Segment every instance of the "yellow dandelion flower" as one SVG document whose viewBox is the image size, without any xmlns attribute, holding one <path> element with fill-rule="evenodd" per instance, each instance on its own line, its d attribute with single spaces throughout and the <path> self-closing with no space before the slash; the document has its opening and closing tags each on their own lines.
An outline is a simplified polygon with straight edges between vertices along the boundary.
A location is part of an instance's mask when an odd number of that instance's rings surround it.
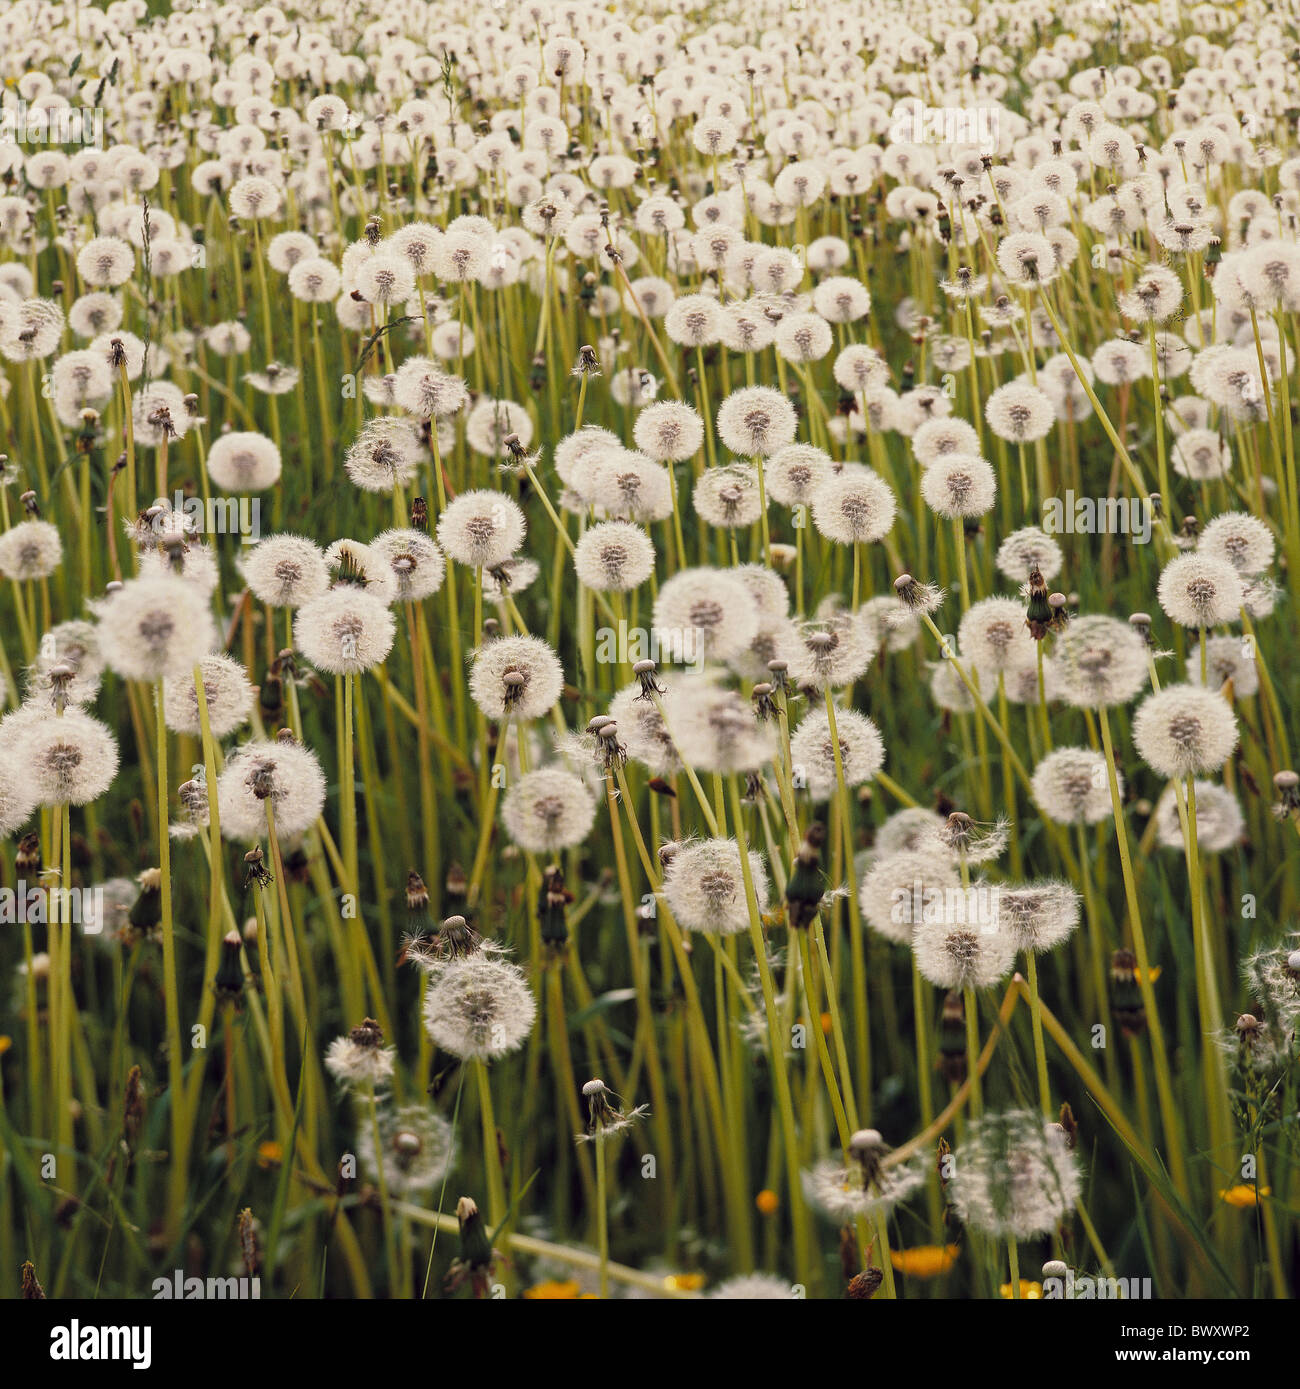
<svg viewBox="0 0 1300 1389">
<path fill-rule="evenodd" d="M 577 1300 L 581 1294 L 578 1282 L 573 1280 L 565 1281 L 547 1280 L 523 1291 L 524 1299 L 541 1300 Z"/>
<path fill-rule="evenodd" d="M 1041 1300 L 1043 1295 L 1042 1283 L 1020 1279 L 1020 1300 Z M 1001 1284 L 999 1291 L 1002 1298 L 1007 1299 L 1012 1299 L 1012 1287 L 1010 1283 Z"/>
<path fill-rule="evenodd" d="M 923 1278 L 938 1276 L 949 1271 L 959 1254 L 959 1246 L 951 1244 L 944 1246 L 920 1246 L 909 1249 L 890 1250 L 890 1259 L 895 1270 L 911 1276 Z"/>
<path fill-rule="evenodd" d="M 700 1272 L 674 1274 L 666 1276 L 664 1280 L 665 1287 L 673 1291 L 696 1292 L 702 1289 L 707 1281 L 706 1276 Z"/>
<path fill-rule="evenodd" d="M 1236 1208 L 1256 1207 L 1259 1195 L 1266 1197 L 1271 1196 L 1271 1188 L 1265 1187 L 1257 1189 L 1253 1184 L 1239 1184 L 1230 1188 L 1221 1190 L 1218 1195 L 1225 1203 Z"/>
<path fill-rule="evenodd" d="M 758 1192 L 755 1202 L 758 1211 L 765 1216 L 772 1216 L 779 1208 L 780 1202 L 776 1193 L 768 1188 Z"/>
</svg>

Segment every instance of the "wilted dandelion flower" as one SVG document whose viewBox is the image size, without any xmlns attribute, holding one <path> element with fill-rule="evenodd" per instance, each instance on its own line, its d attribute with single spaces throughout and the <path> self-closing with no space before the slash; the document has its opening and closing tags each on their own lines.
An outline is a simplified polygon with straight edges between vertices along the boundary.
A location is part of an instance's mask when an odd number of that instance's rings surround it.
<svg viewBox="0 0 1300 1389">
<path fill-rule="evenodd" d="M 798 1295 L 795 1286 L 787 1279 L 764 1273 L 755 1273 L 735 1276 L 724 1281 L 708 1293 L 707 1297 L 712 1300 L 791 1300 Z"/>
<path fill-rule="evenodd" d="M 1186 429 L 1173 442 L 1169 458 L 1175 474 L 1198 481 L 1212 481 L 1226 477 L 1232 468 L 1232 454 L 1228 443 L 1215 431 L 1208 429 Z"/>
<path fill-rule="evenodd" d="M 737 692 L 717 685 L 708 680 L 697 679 L 679 684 L 670 715 L 678 751 L 683 761 L 697 771 L 724 774 L 740 774 L 756 772 L 776 755 L 776 735 L 771 725 L 758 719 L 752 704 Z"/>
<path fill-rule="evenodd" d="M 767 495 L 778 504 L 791 507 L 810 504 L 818 488 L 831 472 L 831 458 L 822 450 L 810 445 L 794 443 L 779 450 L 768 459 L 764 466 Z"/>
<path fill-rule="evenodd" d="M 1148 660 L 1145 642 L 1128 623 L 1102 615 L 1076 617 L 1057 638 L 1054 653 L 1060 673 L 1062 699 L 1071 706 L 1085 708 L 1107 708 L 1128 703 L 1148 682 Z"/>
<path fill-rule="evenodd" d="M 645 696 L 640 684 L 636 683 L 624 688 L 614 697 L 609 706 L 609 716 L 616 722 L 618 733 L 630 760 L 642 763 L 654 777 L 672 777 L 681 770 L 681 760 L 658 704 Z M 676 684 L 672 676 L 663 680 L 661 702 L 671 711 Z"/>
<path fill-rule="evenodd" d="M 219 488 L 232 492 L 257 492 L 272 487 L 281 477 L 281 454 L 273 440 L 259 433 L 248 431 L 233 431 L 217 437 L 208 453 L 208 473 Z"/>
<path fill-rule="evenodd" d="M 692 457 L 702 447 L 704 439 L 704 422 L 691 406 L 675 401 L 666 401 L 647 405 L 638 413 L 634 426 L 633 437 L 638 449 L 655 461 L 681 461 Z"/>
<path fill-rule="evenodd" d="M 450 502 L 438 520 L 437 537 L 443 551 L 455 561 L 469 567 L 490 569 L 512 556 L 523 542 L 526 526 L 524 515 L 517 502 L 501 493 L 484 489 L 463 492 Z"/>
<path fill-rule="evenodd" d="M 240 567 L 244 578 L 257 600 L 272 607 L 296 607 L 324 594 L 329 586 L 329 570 L 322 551 L 313 541 L 305 537 L 282 533 L 270 536 L 245 549 L 240 558 Z"/>
<path fill-rule="evenodd" d="M 1219 771 L 1237 747 L 1239 734 L 1237 720 L 1230 705 L 1217 692 L 1200 687 L 1182 684 L 1169 686 L 1148 696 L 1135 712 L 1132 727 L 1134 744 L 1140 756 L 1158 773 L 1171 778 Z"/>
<path fill-rule="evenodd" d="M 1052 245 L 1043 235 L 1033 232 L 1014 232 L 1002 238 L 996 249 L 996 257 L 999 269 L 1009 285 L 1031 289 L 1046 285 L 1056 278 L 1059 272 Z"/>
<path fill-rule="evenodd" d="M 324 1066 L 345 1089 L 371 1093 L 385 1088 L 394 1074 L 395 1048 L 384 1046 L 383 1034 L 378 1023 L 371 1019 L 367 1019 L 345 1036 L 335 1038 L 326 1051 Z"/>
<path fill-rule="evenodd" d="M 859 887 L 859 905 L 864 919 L 870 927 L 887 940 L 900 944 L 910 944 L 915 929 L 926 917 L 941 913 L 952 892 L 959 889 L 961 880 L 958 871 L 938 844 L 937 831 L 943 823 L 935 816 L 936 824 L 923 828 L 914 846 L 891 851 L 886 848 L 863 877 Z"/>
<path fill-rule="evenodd" d="M 1273 533 L 1264 520 L 1244 512 L 1229 512 L 1213 517 L 1202 529 L 1197 544 L 1197 552 L 1209 558 L 1226 562 L 1242 576 L 1253 577 L 1261 573 L 1272 563 L 1276 548 Z"/>
<path fill-rule="evenodd" d="M 1000 885 L 996 890 L 996 928 L 1009 934 L 1020 952 L 1045 953 L 1067 939 L 1080 924 L 1080 896 L 1066 881 L 1039 881 L 1021 885 Z"/>
<path fill-rule="evenodd" d="M 588 836 L 595 819 L 595 802 L 581 778 L 560 768 L 544 768 L 527 774 L 508 789 L 502 804 L 502 820 L 512 840 L 527 852 L 547 855 L 579 844 Z"/>
<path fill-rule="evenodd" d="M 890 378 L 889 366 L 878 352 L 864 345 L 851 345 L 838 354 L 833 365 L 833 374 L 836 381 L 845 391 L 855 395 L 872 393 L 887 386 Z"/>
<path fill-rule="evenodd" d="M 883 539 L 893 527 L 897 509 L 896 499 L 891 489 L 874 471 L 863 465 L 847 464 L 841 471 L 826 478 L 813 496 L 812 513 L 814 523 L 821 535 L 839 544 L 868 543 Z"/>
<path fill-rule="evenodd" d="M 1035 766 L 1031 781 L 1035 801 L 1044 816 L 1057 824 L 1098 824 L 1113 813 L 1106 761 L 1101 754 L 1083 747 L 1060 747 L 1048 754 Z M 1117 771 L 1118 784 L 1122 795 L 1124 782 Z"/>
<path fill-rule="evenodd" d="M 526 720 L 542 717 L 552 709 L 560 697 L 564 682 L 561 664 L 553 649 L 542 639 L 530 636 L 505 636 L 484 643 L 475 654 L 469 685 L 471 696 L 487 718 L 498 721 L 505 719 Z"/>
<path fill-rule="evenodd" d="M 6 754 L 12 766 L 20 768 L 32 791 L 36 806 L 86 805 L 102 796 L 112 783 L 119 765 L 118 744 L 105 724 L 78 709 L 68 708 L 61 714 L 36 714 L 23 720 Z"/>
<path fill-rule="evenodd" d="M 620 521 L 609 521 L 595 525 L 585 532 L 575 548 L 574 565 L 580 584 L 597 592 L 625 592 L 636 588 L 648 578 L 654 569 L 654 546 L 640 526 Z"/>
<path fill-rule="evenodd" d="M 0 535 L 0 575 L 15 581 L 28 581 L 46 578 L 57 570 L 63 558 L 62 542 L 57 527 L 43 520 L 29 519 L 17 523 Z"/>
<path fill-rule="evenodd" d="M 392 576 L 395 585 L 394 602 L 417 602 L 439 591 L 444 581 L 446 569 L 445 559 L 435 542 L 424 532 L 408 528 L 395 528 L 382 532 L 369 543 L 367 550 L 374 559 L 386 565 Z"/>
<path fill-rule="evenodd" d="M 576 1136 L 577 1142 L 602 1142 L 617 1134 L 630 1130 L 636 1122 L 650 1112 L 648 1106 L 644 1105 L 625 1111 L 619 1099 L 599 1078 L 586 1082 L 582 1088 L 582 1094 L 588 1113 L 586 1131 Z"/>
<path fill-rule="evenodd" d="M 1228 562 L 1199 551 L 1175 557 L 1162 569 L 1157 587 L 1157 594 L 1161 607 L 1172 620 L 1185 627 L 1208 628 L 1238 620 L 1244 599 L 1243 586 L 1237 570 Z"/>
<path fill-rule="evenodd" d="M 213 738 L 224 737 L 247 722 L 251 714 L 255 692 L 242 665 L 222 653 L 204 655 L 198 663 L 197 671 L 203 685 L 210 731 Z M 197 736 L 202 732 L 195 673 L 185 676 L 169 676 L 163 682 L 164 713 L 167 726 L 173 731 Z"/>
<path fill-rule="evenodd" d="M 314 752 L 294 740 L 282 737 L 272 741 L 257 740 L 242 745 L 228 760 L 218 779 L 218 806 L 223 836 L 235 840 L 246 841 L 264 838 L 268 829 L 266 805 L 270 801 L 277 834 L 283 842 L 304 833 L 318 820 L 324 805 L 326 789 L 325 778 Z"/>
<path fill-rule="evenodd" d="M 1073 1209 L 1082 1192 L 1082 1173 L 1063 1129 L 1026 1110 L 1013 1110 L 972 1119 L 967 1139 L 954 1152 L 953 1175 L 948 1184 L 947 1194 L 963 1223 L 993 1238 L 1024 1240 L 1051 1233 Z"/>
<path fill-rule="evenodd" d="M 758 633 L 760 612 L 746 585 L 732 572 L 708 568 L 693 568 L 680 571 L 661 584 L 653 612 L 653 626 L 660 641 L 675 659 L 730 660 L 745 651 Z"/>
<path fill-rule="evenodd" d="M 920 426 L 911 437 L 911 447 L 916 460 L 924 469 L 948 455 L 979 455 L 979 435 L 970 423 L 956 415 L 930 420 Z"/>
<path fill-rule="evenodd" d="M 351 675 L 368 670 L 386 659 L 395 638 L 396 624 L 388 605 L 373 593 L 357 584 L 343 583 L 303 604 L 296 613 L 294 624 L 295 645 L 317 669 L 330 674 Z"/>
<path fill-rule="evenodd" d="M 871 780 L 884 764 L 885 754 L 884 744 L 878 729 L 870 718 L 852 709 L 841 709 L 836 712 L 836 739 L 832 739 L 827 712 L 821 708 L 813 708 L 791 734 L 790 756 L 798 781 L 815 801 L 824 801 L 834 794 L 837 784 L 835 741 L 839 743 L 839 759 L 846 786 L 857 786 Z"/>
<path fill-rule="evenodd" d="M 756 468 L 749 464 L 738 463 L 727 466 L 710 468 L 701 473 L 694 486 L 692 498 L 696 512 L 706 523 L 724 529 L 747 528 L 758 521 L 762 511 L 762 501 Z"/>
<path fill-rule="evenodd" d="M 31 779 L 21 768 L 8 757 L 0 758 L 0 836 L 8 837 L 25 824 L 35 809 L 36 803 L 36 788 Z"/>
<path fill-rule="evenodd" d="M 368 420 L 344 455 L 344 467 L 349 477 L 361 490 L 377 493 L 388 493 L 409 483 L 415 475 L 419 459 L 419 442 L 414 428 L 408 421 L 387 417 Z"/>
<path fill-rule="evenodd" d="M 431 1193 L 442 1183 L 455 1165 L 456 1149 L 454 1132 L 448 1121 L 425 1105 L 415 1103 L 395 1107 L 384 1107 L 379 1110 L 378 1125 L 385 1186 L 391 1195 L 408 1198 Z M 358 1154 L 362 1170 L 373 1175 L 378 1174 L 373 1129 L 367 1124 L 360 1127 L 357 1140 Z"/>
<path fill-rule="evenodd" d="M 921 490 L 926 503 L 937 515 L 946 519 L 972 518 L 984 515 L 994 507 L 996 496 L 996 480 L 992 466 L 984 459 L 973 454 L 952 453 L 941 457 L 925 468 L 921 480 Z"/>
<path fill-rule="evenodd" d="M 789 399 L 773 388 L 757 386 L 737 389 L 722 403 L 717 414 L 717 435 L 731 452 L 746 457 L 768 457 L 794 442 L 797 425 L 796 411 Z"/>
<path fill-rule="evenodd" d="M 820 692 L 850 685 L 865 673 L 875 652 L 860 621 L 846 609 L 825 606 L 813 620 L 800 624 L 791 631 L 790 638 L 780 644 L 780 656 L 786 659 L 790 678 L 796 686 Z"/>
<path fill-rule="evenodd" d="M 112 236 L 100 236 L 92 239 L 77 253 L 76 262 L 78 272 L 84 282 L 90 286 L 115 288 L 129 280 L 134 270 L 134 256 L 131 246 L 120 238 Z"/>
<path fill-rule="evenodd" d="M 1013 381 L 997 388 L 987 399 L 984 406 L 985 422 L 995 435 L 1008 442 L 1023 444 L 1045 438 L 1055 423 L 1056 413 L 1050 397 L 1038 387 L 1026 381 Z"/>
<path fill-rule="evenodd" d="M 949 990 L 990 988 L 1005 978 L 1014 965 L 1017 945 L 1011 934 L 998 926 L 995 911 L 981 908 L 981 896 L 978 890 L 951 900 L 962 902 L 964 909 L 940 914 L 938 919 L 925 918 L 914 927 L 911 940 L 917 967 L 922 976 L 936 986 Z"/>
<path fill-rule="evenodd" d="M 1228 851 L 1241 842 L 1245 832 L 1245 820 L 1238 798 L 1224 786 L 1197 779 L 1194 783 L 1197 845 L 1202 852 L 1217 853 Z M 1183 850 L 1185 843 L 1175 786 L 1171 784 L 1163 792 L 1155 810 L 1157 840 L 1163 848 Z"/>
<path fill-rule="evenodd" d="M 424 1001 L 424 1022 L 427 1033 L 439 1048 L 463 1060 L 493 1060 L 508 1054 L 524 1044 L 536 1018 L 536 1000 L 521 970 L 509 962 L 480 951 L 451 961 L 430 978 Z"/>
<path fill-rule="evenodd" d="M 206 600 L 195 586 L 170 573 L 130 580 L 98 606 L 100 649 L 107 665 L 125 679 L 152 682 L 169 675 L 191 675 L 196 662 L 217 644 L 216 627 Z"/>
<path fill-rule="evenodd" d="M 62 309 L 53 299 L 29 298 L 14 306 L 7 306 L 0 314 L 0 355 L 13 362 L 24 362 L 45 358 L 58 349 L 65 321 Z"/>
<path fill-rule="evenodd" d="M 992 597 L 975 602 L 963 616 L 958 628 L 958 645 L 964 659 L 976 668 L 1001 673 L 1016 665 L 1034 661 L 1036 655 L 1033 640 L 1025 624 L 1025 609 L 1022 602 L 1008 598 Z"/>
<path fill-rule="evenodd" d="M 468 393 L 462 378 L 443 371 L 436 363 L 425 357 L 408 358 L 397 370 L 393 390 L 395 402 L 410 414 L 423 420 L 448 418 L 463 409 L 469 401 Z"/>
<path fill-rule="evenodd" d="M 750 920 L 739 849 L 735 840 L 714 838 L 674 846 L 663 871 L 662 894 L 676 921 L 685 930 L 716 934 L 733 934 L 749 929 Z M 768 909 L 768 882 L 761 854 L 751 851 L 749 855 L 750 874 L 760 915 Z"/>
<path fill-rule="evenodd" d="M 1202 680 L 1200 650 L 1193 650 L 1187 657 L 1185 663 L 1188 682 L 1195 685 L 1204 684 L 1217 691 L 1228 679 L 1232 681 L 1235 696 L 1249 698 L 1259 691 L 1259 673 L 1252 643 L 1241 637 L 1233 636 L 1217 636 L 1208 638 L 1205 644 L 1206 679 Z"/>
<path fill-rule="evenodd" d="M 846 1223 L 865 1217 L 872 1218 L 889 1214 L 893 1208 L 926 1183 L 926 1167 L 923 1159 L 915 1158 L 885 1166 L 883 1160 L 890 1150 L 877 1130 L 861 1130 L 851 1135 L 848 1151 L 838 1160 L 830 1158 L 818 1162 L 803 1175 L 805 1191 L 810 1201 L 836 1222 Z"/>
</svg>

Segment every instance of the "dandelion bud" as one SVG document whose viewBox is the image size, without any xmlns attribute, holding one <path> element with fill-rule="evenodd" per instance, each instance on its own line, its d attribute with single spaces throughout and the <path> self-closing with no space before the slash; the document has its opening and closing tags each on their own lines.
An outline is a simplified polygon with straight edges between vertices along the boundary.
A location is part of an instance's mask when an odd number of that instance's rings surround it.
<svg viewBox="0 0 1300 1389">
<path fill-rule="evenodd" d="M 849 1281 L 846 1292 L 847 1296 L 850 1300 L 870 1300 L 882 1285 L 884 1276 L 881 1270 L 873 1266 L 857 1274 Z"/>
<path fill-rule="evenodd" d="M 244 979 L 241 961 L 242 942 L 237 931 L 232 930 L 225 935 L 222 941 L 217 971 L 213 981 L 213 988 L 220 1000 L 227 1003 L 234 1003 L 241 997 L 244 989 Z"/>
<path fill-rule="evenodd" d="M 254 883 L 263 888 L 269 886 L 273 879 L 269 871 L 266 867 L 263 852 L 259 846 L 255 846 L 244 855 L 246 874 L 245 884 Z"/>
<path fill-rule="evenodd" d="M 1246 1050 L 1251 1050 L 1261 1041 L 1264 1030 L 1264 1024 L 1252 1014 L 1246 1013 L 1238 1017 L 1235 1024 L 1235 1028 L 1241 1047 Z"/>
<path fill-rule="evenodd" d="M 786 890 L 786 919 L 790 929 L 802 929 L 811 925 L 816 919 L 825 890 L 824 875 L 821 869 L 821 854 L 826 836 L 825 826 L 815 821 L 810 825 L 794 862 Z"/>
<path fill-rule="evenodd" d="M 461 1244 L 461 1259 L 470 1269 L 487 1269 L 493 1260 L 493 1250 L 488 1231 L 475 1202 L 470 1197 L 461 1197 L 457 1204 L 457 1215 Z"/>
<path fill-rule="evenodd" d="M 19 879 L 38 879 L 42 871 L 41 845 L 39 835 L 35 833 L 28 833 L 19 842 L 15 858 L 16 871 Z"/>
<path fill-rule="evenodd" d="M 944 999 L 941 1012 L 939 1046 L 941 1072 L 951 1085 L 960 1085 L 965 1081 L 968 1069 L 966 1052 L 964 1003 L 961 994 L 954 990 L 947 993 Z"/>
<path fill-rule="evenodd" d="M 60 663 L 49 668 L 47 673 L 51 689 L 51 701 L 58 713 L 62 714 L 69 700 L 69 688 L 77 672 L 71 665 Z"/>
<path fill-rule="evenodd" d="M 128 921 L 134 931 L 144 935 L 157 928 L 162 918 L 161 890 L 162 880 L 160 869 L 150 868 L 141 873 L 137 880 L 140 891 L 128 914 Z"/>
<path fill-rule="evenodd" d="M 1279 799 L 1272 809 L 1274 816 L 1279 819 L 1291 818 L 1300 812 L 1300 777 L 1294 770 L 1286 769 L 1276 773 L 1273 778 L 1274 787 Z"/>
<path fill-rule="evenodd" d="M 1145 1007 L 1137 977 L 1137 964 L 1135 955 L 1127 949 L 1120 949 L 1113 952 L 1111 966 L 1111 979 L 1112 983 L 1111 1002 L 1112 1012 L 1126 1037 L 1134 1037 L 1144 1031 L 1146 1026 Z"/>
<path fill-rule="evenodd" d="M 634 663 L 633 672 L 640 684 L 640 694 L 636 697 L 649 700 L 656 694 L 662 695 L 666 692 L 665 687 L 659 684 L 656 678 L 657 668 L 656 662 L 647 658 Z"/>
<path fill-rule="evenodd" d="M 569 935 L 566 918 L 568 906 L 573 897 L 565 888 L 562 870 L 556 865 L 550 865 L 544 870 L 542 885 L 539 896 L 539 918 L 540 936 L 544 945 L 556 955 L 561 954 L 567 945 Z"/>
<path fill-rule="evenodd" d="M 1042 641 L 1052 628 L 1053 612 L 1045 582 L 1040 571 L 1036 568 L 1031 571 L 1028 582 L 1028 603 L 1025 623 L 1034 641 Z"/>
</svg>

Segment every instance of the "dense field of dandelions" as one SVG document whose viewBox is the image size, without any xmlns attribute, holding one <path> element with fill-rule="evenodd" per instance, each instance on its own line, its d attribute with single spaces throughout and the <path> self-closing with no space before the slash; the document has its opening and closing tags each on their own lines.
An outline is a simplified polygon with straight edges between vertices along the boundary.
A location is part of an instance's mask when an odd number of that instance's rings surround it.
<svg viewBox="0 0 1300 1389">
<path fill-rule="evenodd" d="M 1024 1298 L 1073 1296 L 1292 1297 L 1299 1246 L 1300 843 L 1296 353 L 1300 350 L 1300 30 L 1273 4 L 717 0 L 359 0 L 277 5 L 18 2 L 0 7 L 0 689 L 0 1288 L 7 1297 L 178 1297 L 235 1277 L 260 1297 Z"/>
</svg>

